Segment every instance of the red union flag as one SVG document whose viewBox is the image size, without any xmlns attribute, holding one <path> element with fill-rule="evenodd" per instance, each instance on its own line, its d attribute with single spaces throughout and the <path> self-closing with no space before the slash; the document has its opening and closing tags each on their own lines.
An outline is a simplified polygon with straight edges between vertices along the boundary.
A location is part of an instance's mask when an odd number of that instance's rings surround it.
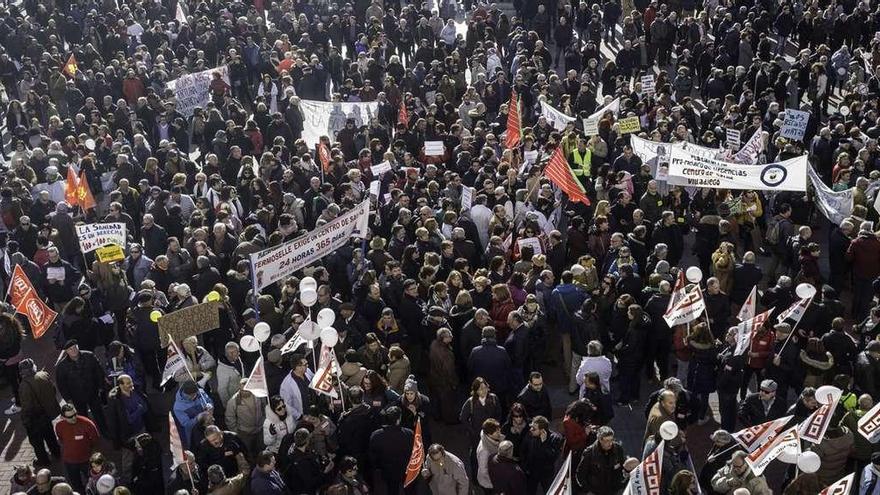
<svg viewBox="0 0 880 495">
<path fill-rule="evenodd" d="M 624 495 L 660 495 L 661 491 L 661 480 L 664 446 L 664 441 L 661 440 L 655 450 L 648 455 L 640 465 L 631 473 L 629 483 L 624 491 Z"/>
<path fill-rule="evenodd" d="M 32 284 L 20 265 L 16 265 L 9 286 L 9 297 L 17 312 L 23 314 L 27 317 L 35 339 L 42 337 L 51 326 L 55 319 L 57 314 L 40 299 Z"/>
<path fill-rule="evenodd" d="M 409 119 L 408 115 L 408 111 L 405 103 L 402 98 L 400 103 L 398 115 L 398 123 L 402 123 L 406 127 L 408 127 Z"/>
<path fill-rule="evenodd" d="M 736 336 L 737 340 L 737 344 L 734 353 L 736 355 L 740 355 L 744 353 L 749 349 L 752 337 L 764 324 L 769 318 L 772 310 L 768 310 L 748 320 L 741 322 L 736 328 L 737 332 Z"/>
<path fill-rule="evenodd" d="M 855 473 L 851 473 L 830 485 L 820 492 L 819 495 L 849 495 L 855 482 Z"/>
<path fill-rule="evenodd" d="M 326 145 L 322 142 L 317 145 L 318 149 L 318 156 L 320 161 L 322 165 L 322 169 L 325 174 L 331 172 L 331 158 L 330 153 Z"/>
<path fill-rule="evenodd" d="M 823 404 L 802 422 L 797 426 L 800 436 L 806 440 L 817 444 L 821 442 L 830 423 L 839 400 L 841 393 L 840 391 L 836 394 L 828 396 L 828 403 Z"/>
<path fill-rule="evenodd" d="M 875 444 L 880 438 L 880 401 L 878 403 L 862 416 L 858 421 L 858 432 L 870 442 Z"/>
<path fill-rule="evenodd" d="M 405 474 L 404 487 L 409 486 L 419 475 L 421 471 L 425 456 L 421 428 L 420 419 L 418 419 L 416 424 L 413 441 L 411 456 L 407 465 Z"/>
<path fill-rule="evenodd" d="M 516 91 L 512 91 L 508 106 L 508 116 L 506 124 L 506 129 L 505 146 L 508 148 L 514 148 L 520 144 L 522 136 L 521 123 L 519 113 L 519 99 L 517 96 Z"/>
<path fill-rule="evenodd" d="M 768 465 L 786 449 L 796 449 L 800 454 L 800 438 L 797 429 L 797 425 L 780 434 L 773 437 L 747 456 L 746 461 L 755 476 L 760 476 Z"/>
<path fill-rule="evenodd" d="M 9 295 L 12 305 L 17 309 L 19 305 L 23 302 L 28 292 L 32 291 L 33 287 L 20 265 L 15 265 L 12 278 L 9 285 Z"/>
<path fill-rule="evenodd" d="M 784 311 L 779 314 L 777 318 L 778 322 L 782 322 L 787 319 L 793 319 L 796 325 L 800 321 L 811 301 L 811 298 L 807 299 L 801 299 Z"/>
<path fill-rule="evenodd" d="M 697 319 L 706 308 L 701 290 L 697 284 L 687 292 L 685 297 L 681 300 L 673 307 L 671 312 L 667 313 L 663 317 L 669 327 L 688 323 Z"/>
<path fill-rule="evenodd" d="M 737 317 L 741 322 L 744 321 L 749 320 L 755 316 L 756 309 L 757 293 L 757 286 L 753 286 L 753 288 L 740 310 Z"/>
<path fill-rule="evenodd" d="M 770 437 L 776 435 L 779 430 L 791 420 L 794 416 L 790 415 L 785 417 L 769 421 L 761 424 L 746 428 L 732 434 L 734 440 L 745 448 L 747 452 L 751 453 L 766 441 Z"/>
</svg>

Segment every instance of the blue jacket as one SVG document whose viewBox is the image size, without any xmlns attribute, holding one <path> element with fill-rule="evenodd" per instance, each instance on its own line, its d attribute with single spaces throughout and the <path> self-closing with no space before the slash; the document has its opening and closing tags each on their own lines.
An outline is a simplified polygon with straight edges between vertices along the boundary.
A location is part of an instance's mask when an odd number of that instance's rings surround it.
<svg viewBox="0 0 880 495">
<path fill-rule="evenodd" d="M 206 410 L 208 405 L 212 405 L 210 398 L 203 390 L 199 389 L 198 393 L 195 398 L 191 400 L 179 389 L 176 394 L 176 398 L 173 407 L 174 416 L 180 431 L 181 441 L 184 448 L 190 448 L 190 440 L 192 432 L 197 423 L 197 419 L 199 414 Z"/>
<path fill-rule="evenodd" d="M 287 488 L 279 473 L 275 469 L 268 473 L 262 472 L 257 468 L 252 469 L 250 485 L 252 493 L 263 495 L 283 495 L 288 493 Z"/>
<path fill-rule="evenodd" d="M 587 295 L 584 291 L 573 284 L 562 284 L 555 288 L 551 294 L 549 304 L 549 308 L 556 317 L 558 328 L 561 333 L 567 334 L 575 323 L 574 314 L 579 311 L 583 302 L 587 299 Z"/>
</svg>

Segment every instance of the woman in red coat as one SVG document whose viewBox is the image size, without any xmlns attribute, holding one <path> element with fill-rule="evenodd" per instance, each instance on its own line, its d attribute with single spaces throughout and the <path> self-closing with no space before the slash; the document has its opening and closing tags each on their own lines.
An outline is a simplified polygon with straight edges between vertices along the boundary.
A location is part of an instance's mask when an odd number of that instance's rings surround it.
<svg viewBox="0 0 880 495">
<path fill-rule="evenodd" d="M 511 329 L 507 322 L 507 318 L 510 312 L 514 311 L 515 307 L 507 284 L 495 284 L 492 289 L 492 302 L 490 310 L 490 316 L 497 333 L 497 342 L 504 343 Z"/>
</svg>

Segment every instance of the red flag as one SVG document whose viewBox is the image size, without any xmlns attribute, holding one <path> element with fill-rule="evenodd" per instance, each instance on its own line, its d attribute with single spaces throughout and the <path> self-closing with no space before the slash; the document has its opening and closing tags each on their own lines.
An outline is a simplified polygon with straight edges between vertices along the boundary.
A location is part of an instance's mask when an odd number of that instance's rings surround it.
<svg viewBox="0 0 880 495">
<path fill-rule="evenodd" d="M 411 456 L 406 469 L 404 484 L 404 488 L 408 486 L 420 475 L 425 456 L 422 438 L 420 419 L 418 419 L 415 429 Z"/>
<path fill-rule="evenodd" d="M 172 469 L 185 462 L 185 455 L 176 422 L 171 411 L 168 414 L 169 436 L 169 446 L 172 456 Z"/>
<path fill-rule="evenodd" d="M 404 126 L 408 127 L 408 111 L 406 107 L 405 102 L 401 99 L 398 115 L 398 123 L 402 123 Z"/>
<path fill-rule="evenodd" d="M 67 62 L 62 68 L 62 72 L 71 78 L 75 78 L 75 75 L 78 70 L 78 63 L 73 54 L 71 54 Z"/>
<path fill-rule="evenodd" d="M 96 202 L 90 189 L 84 169 L 82 170 L 76 187 L 76 200 L 83 210 L 91 209 L 96 207 Z"/>
<path fill-rule="evenodd" d="M 588 206 L 591 204 L 587 197 L 581 184 L 574 176 L 563 154 L 561 147 L 557 147 L 548 164 L 545 169 L 544 174 L 573 201 L 581 202 Z"/>
<path fill-rule="evenodd" d="M 30 281 L 20 265 L 16 265 L 9 286 L 10 299 L 17 312 L 25 315 L 28 319 L 35 339 L 41 338 L 51 326 L 57 315 L 38 295 Z"/>
<path fill-rule="evenodd" d="M 66 183 L 65 184 L 65 203 L 66 201 L 71 208 L 78 204 L 77 200 L 78 196 L 77 192 L 78 184 L 78 178 L 74 171 L 72 166 L 68 166 Z"/>
<path fill-rule="evenodd" d="M 318 156 L 323 168 L 324 174 L 330 173 L 331 169 L 331 160 L 330 153 L 326 145 L 321 141 L 318 145 Z"/>
<path fill-rule="evenodd" d="M 510 100 L 508 104 L 508 113 L 505 146 L 508 148 L 513 148 L 520 144 L 522 136 L 521 127 L 521 122 L 519 114 L 519 99 L 517 96 L 515 91 L 512 91 Z"/>
</svg>

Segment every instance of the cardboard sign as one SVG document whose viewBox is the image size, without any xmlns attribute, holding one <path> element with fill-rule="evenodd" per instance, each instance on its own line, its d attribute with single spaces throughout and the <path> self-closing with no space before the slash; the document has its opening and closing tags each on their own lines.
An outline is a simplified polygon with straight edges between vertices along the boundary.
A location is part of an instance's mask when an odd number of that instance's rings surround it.
<svg viewBox="0 0 880 495">
<path fill-rule="evenodd" d="M 641 123 L 639 117 L 635 116 L 633 117 L 629 117 L 619 120 L 618 125 L 619 125 L 618 130 L 619 134 L 622 135 L 633 133 L 638 133 L 641 129 Z"/>
<path fill-rule="evenodd" d="M 158 327 L 162 347 L 169 345 L 168 337 L 169 335 L 178 343 L 188 337 L 198 335 L 214 329 L 220 327 L 219 312 L 220 302 L 206 302 L 169 313 L 159 318 Z"/>
<path fill-rule="evenodd" d="M 797 140 L 802 140 L 805 134 L 810 118 L 810 112 L 789 109 L 784 110 L 783 126 L 780 131 L 780 136 L 788 139 Z"/>
<path fill-rule="evenodd" d="M 378 164 L 370 167 L 371 172 L 373 176 L 379 176 L 383 174 L 392 170 L 391 164 L 387 161 Z"/>
<path fill-rule="evenodd" d="M 118 223 L 99 223 L 79 225 L 75 227 L 82 252 L 87 253 L 108 245 L 125 246 L 127 236 L 125 223 L 116 222 Z"/>
<path fill-rule="evenodd" d="M 461 208 L 464 210 L 468 210 L 472 207 L 473 193 L 473 188 L 467 186 L 463 186 L 462 190 L 461 199 Z"/>
<path fill-rule="evenodd" d="M 115 245 L 111 245 L 99 248 L 97 248 L 96 253 L 97 257 L 100 262 L 105 263 L 124 260 L 125 256 L 122 247 Z"/>
<path fill-rule="evenodd" d="M 739 130 L 731 128 L 725 128 L 726 144 L 729 149 L 735 150 L 739 149 L 741 142 L 741 134 Z"/>
</svg>

